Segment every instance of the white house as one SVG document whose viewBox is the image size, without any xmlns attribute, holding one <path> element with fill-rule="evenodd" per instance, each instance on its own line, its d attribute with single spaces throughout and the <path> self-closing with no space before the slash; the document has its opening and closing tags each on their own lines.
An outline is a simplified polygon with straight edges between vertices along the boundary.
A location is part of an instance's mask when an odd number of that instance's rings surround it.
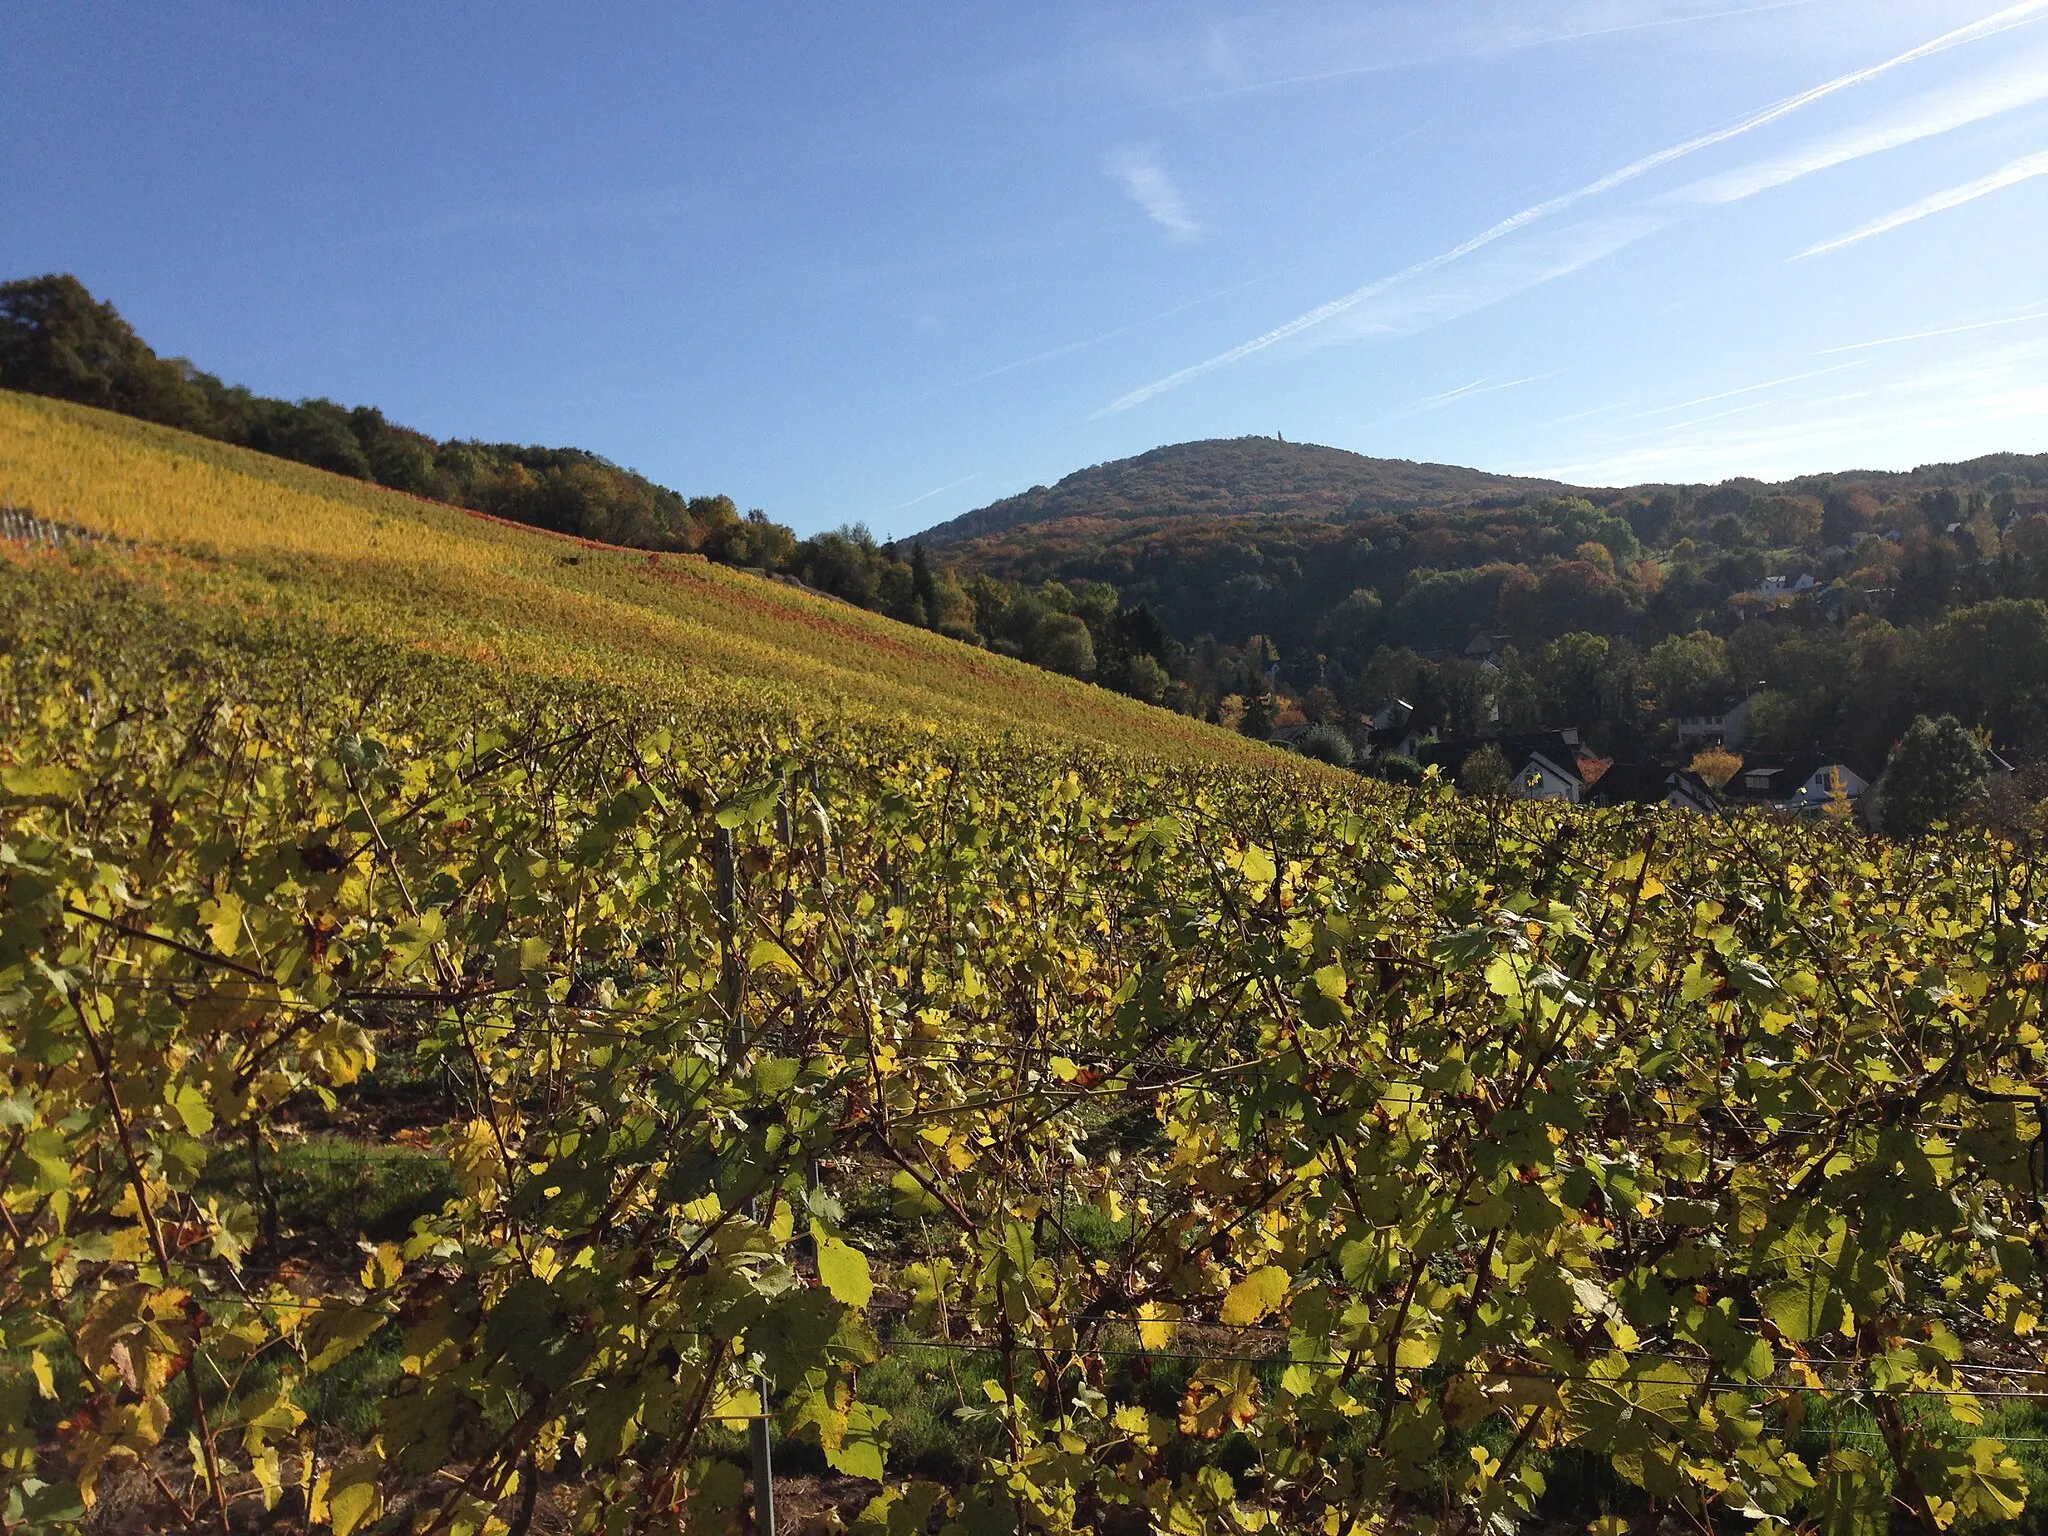
<svg viewBox="0 0 2048 1536">
<path fill-rule="evenodd" d="M 1705 746 L 1719 744 L 1734 748 L 1742 745 L 1747 736 L 1752 710 L 1760 695 L 1753 693 L 1747 697 L 1716 712 L 1679 717 L 1677 728 L 1678 742 L 1681 749 L 1690 745 Z"/>
<path fill-rule="evenodd" d="M 1869 780 L 1834 754 L 1810 753 L 1801 757 L 1763 759 L 1750 762 L 1728 785 L 1725 792 L 1742 801 L 1770 804 L 1785 811 L 1818 811 L 1829 803 L 1837 783 L 1850 801 L 1859 801 L 1869 787 Z"/>
<path fill-rule="evenodd" d="M 1581 803 L 1587 786 L 1574 759 L 1568 768 L 1555 762 L 1551 756 L 1539 751 L 1530 753 L 1511 781 L 1510 792 L 1520 799 L 1564 802 L 1575 806 Z"/>
</svg>

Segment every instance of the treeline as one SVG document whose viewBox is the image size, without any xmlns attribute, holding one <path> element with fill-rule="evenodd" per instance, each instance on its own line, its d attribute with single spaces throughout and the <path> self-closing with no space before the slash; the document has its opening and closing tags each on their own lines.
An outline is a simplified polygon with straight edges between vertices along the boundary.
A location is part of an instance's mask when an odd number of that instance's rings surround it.
<svg viewBox="0 0 2048 1536">
<path fill-rule="evenodd" d="M 1249 732 L 1324 721 L 1357 735 L 1362 718 L 1388 697 L 1409 701 L 1421 726 L 1448 738 L 1576 726 L 1599 752 L 1633 758 L 1675 751 L 1675 721 L 1757 695 L 1748 744 L 1764 751 L 1830 745 L 1878 765 L 1916 716 L 1953 714 L 2003 747 L 2048 752 L 2048 456 L 2001 455 L 1902 474 L 1824 475 L 1773 487 L 1756 481 L 1538 497 L 1521 504 L 1358 512 L 1335 520 L 1245 516 L 1080 519 L 1014 530 L 964 546 L 960 558 L 1013 580 L 1110 581 L 1184 640 L 1188 686 L 1215 717 Z"/>
<path fill-rule="evenodd" d="M 1731 701 L 1753 696 L 1744 747 L 1765 751 L 1793 751 L 1824 743 L 1875 767 L 1917 715 L 1954 715 L 1998 744 L 2031 752 L 2048 748 L 2048 600 L 2002 597 L 1951 611 L 1929 624 L 1902 627 L 1872 616 L 1837 625 L 1805 625 L 1780 619 L 1753 619 L 1724 636 L 1704 629 L 1643 645 L 1632 639 L 1576 631 L 1524 652 L 1511 646 L 1488 665 L 1463 658 L 1430 658 L 1408 649 L 1383 649 L 1354 675 L 1318 668 L 1315 683 L 1282 689 L 1306 718 L 1346 719 L 1393 695 L 1413 704 L 1417 723 L 1448 739 L 1576 726 L 1600 754 L 1633 759 L 1668 753 L 1676 746 L 1674 723 L 1681 716 L 1717 714 Z"/>
<path fill-rule="evenodd" d="M 1794 493 L 1739 481 L 1723 486 L 1540 497 L 1519 505 L 1367 512 L 1338 520 L 1240 516 L 1085 519 L 1021 528 L 963 546 L 954 557 L 964 566 L 1014 581 L 1101 581 L 1148 605 L 1184 641 L 1209 632 L 1229 642 L 1264 634 L 1290 654 L 1316 650 L 1354 664 L 1379 646 L 1460 651 L 1477 631 L 1499 632 L 1526 648 L 1575 631 L 1656 636 L 1731 622 L 1744 596 L 1772 576 L 1841 585 L 1849 608 L 1909 624 L 1992 597 L 2048 595 L 2040 581 L 2048 540 L 2048 459 L 2007 456 L 1959 471 L 1956 485 L 1888 487 L 1877 477 L 1845 477 Z"/>
<path fill-rule="evenodd" d="M 1200 708 L 1192 692 L 1171 687 L 1174 652 L 1162 628 L 1143 607 L 1128 608 L 1103 584 L 1015 583 L 982 576 L 966 586 L 915 550 L 883 545 L 858 525 L 802 539 L 758 509 L 742 513 L 729 495 L 685 496 L 583 449 L 436 439 L 390 421 L 374 406 L 346 407 L 325 399 L 280 400 L 229 385 L 181 358 L 161 358 L 116 311 L 71 275 L 51 275 L 0 284 L 0 387 L 70 400 L 178 428 L 386 487 L 559 533 L 653 551 L 697 553 L 721 563 L 788 578 L 856 605 L 1157 703 Z"/>
<path fill-rule="evenodd" d="M 391 422 L 375 406 L 346 407 L 326 399 L 280 400 L 228 384 L 181 358 L 160 358 L 110 304 L 100 302 L 72 275 L 54 275 L 0 284 L 0 386 L 108 409 L 402 491 L 565 534 L 662 551 L 691 551 L 734 565 L 778 565 L 789 560 L 795 536 L 757 511 L 743 516 L 727 496 L 686 497 L 584 450 L 456 440 L 444 442 Z"/>
</svg>

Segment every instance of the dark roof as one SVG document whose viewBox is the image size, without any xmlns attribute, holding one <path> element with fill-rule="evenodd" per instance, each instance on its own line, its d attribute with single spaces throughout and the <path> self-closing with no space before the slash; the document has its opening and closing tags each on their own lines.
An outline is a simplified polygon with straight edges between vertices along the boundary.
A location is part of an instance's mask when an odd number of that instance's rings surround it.
<svg viewBox="0 0 2048 1536">
<path fill-rule="evenodd" d="M 1365 738 L 1374 752 L 1385 751 L 1399 745 L 1417 730 L 1412 722 L 1388 727 L 1384 730 L 1367 728 Z"/>
<path fill-rule="evenodd" d="M 1616 806 L 1625 804 L 1656 805 L 1664 803 L 1674 789 L 1682 788 L 1706 804 L 1716 804 L 1712 790 L 1695 774 L 1659 763 L 1614 763 L 1586 790 L 1585 803 L 1598 806 Z"/>
<path fill-rule="evenodd" d="M 1797 792 L 1818 773 L 1837 765 L 1849 768 L 1868 783 L 1872 777 L 1850 755 L 1842 751 L 1821 749 L 1792 754 L 1746 754 L 1743 768 L 1724 786 L 1723 795 L 1751 799 L 1784 799 Z M 1769 774 L 1768 783 L 1753 787 L 1750 782 L 1752 775 Z"/>
</svg>

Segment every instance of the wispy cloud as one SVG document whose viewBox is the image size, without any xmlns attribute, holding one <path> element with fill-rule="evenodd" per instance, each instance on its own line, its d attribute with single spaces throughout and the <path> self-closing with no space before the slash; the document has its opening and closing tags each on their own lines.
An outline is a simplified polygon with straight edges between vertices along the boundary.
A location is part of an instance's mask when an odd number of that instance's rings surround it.
<svg viewBox="0 0 2048 1536">
<path fill-rule="evenodd" d="M 1560 376 L 1560 369 L 1549 372 L 1503 380 L 1488 376 L 1451 390 L 1423 398 L 1407 408 L 1371 423 L 1375 427 L 1403 421 L 1444 409 L 1481 397 L 1514 389 Z"/>
<path fill-rule="evenodd" d="M 1190 215 L 1181 191 L 1157 160 L 1156 151 L 1144 146 L 1127 146 L 1105 156 L 1104 172 L 1120 184 L 1128 197 L 1175 240 L 1192 240 L 1202 232 L 1202 226 Z"/>
<path fill-rule="evenodd" d="M 1322 326 L 1395 289 L 1442 270 L 1529 227 L 1704 150 L 1742 137 L 1825 99 L 1917 61 L 2025 25 L 2048 13 L 2048 0 L 2023 0 L 1990 16 L 1948 32 L 1872 66 L 1844 74 L 1754 112 L 1732 124 L 1647 154 L 1581 187 L 1513 214 L 1463 243 L 1384 278 L 1378 279 L 1228 350 L 1153 381 L 1111 402 L 1098 416 L 1125 411 L 1192 380 Z M 1596 241 L 1596 254 L 1604 254 L 1628 242 L 1610 237 L 1603 250 Z M 1586 263 L 1583 259 L 1561 266 L 1566 272 Z"/>
<path fill-rule="evenodd" d="M 979 478 L 978 472 L 941 486 L 931 489 L 896 506 L 892 511 L 900 512 L 932 499 L 949 491 L 957 489 Z"/>
<path fill-rule="evenodd" d="M 1375 334 L 1411 334 L 1576 272 L 1681 220 L 1698 207 L 1730 204 L 1849 163 L 1994 117 L 2048 98 L 2048 54 L 2037 55 L 1914 98 L 1870 122 L 1813 141 L 1782 154 L 1701 180 L 1606 217 L 1529 232 L 1456 270 L 1397 285 L 1354 306 L 1337 324 L 1323 327 L 1317 339 L 1330 343 Z"/>
<path fill-rule="evenodd" d="M 2048 174 L 2048 152 L 2041 152 L 2015 160 L 1992 174 L 1930 196 L 1865 225 L 1843 236 L 1811 246 L 1794 259 L 1806 259 L 1843 248 L 1886 233 L 1930 216 L 1947 211 L 2031 179 Z"/>
</svg>

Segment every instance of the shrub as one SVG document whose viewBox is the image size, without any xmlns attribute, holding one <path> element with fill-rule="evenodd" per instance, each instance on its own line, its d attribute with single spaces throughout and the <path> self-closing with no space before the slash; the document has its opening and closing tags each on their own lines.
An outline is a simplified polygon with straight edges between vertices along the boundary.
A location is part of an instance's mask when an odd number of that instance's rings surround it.
<svg viewBox="0 0 2048 1536">
<path fill-rule="evenodd" d="M 1493 796 L 1505 793 L 1511 780 L 1511 770 L 1506 758 L 1497 745 L 1489 743 L 1467 756 L 1459 769 L 1458 786 L 1467 794 L 1478 796 Z"/>
<path fill-rule="evenodd" d="M 1324 723 L 1313 726 L 1300 740 L 1296 749 L 1304 756 L 1345 768 L 1352 767 L 1355 754 L 1351 743 L 1342 730 L 1331 724 Z"/>
<path fill-rule="evenodd" d="M 1371 765 L 1369 771 L 1372 776 L 1388 783 L 1407 786 L 1421 785 L 1425 776 L 1425 771 L 1420 763 L 1411 757 L 1395 754 L 1390 754 L 1376 759 Z"/>
</svg>

